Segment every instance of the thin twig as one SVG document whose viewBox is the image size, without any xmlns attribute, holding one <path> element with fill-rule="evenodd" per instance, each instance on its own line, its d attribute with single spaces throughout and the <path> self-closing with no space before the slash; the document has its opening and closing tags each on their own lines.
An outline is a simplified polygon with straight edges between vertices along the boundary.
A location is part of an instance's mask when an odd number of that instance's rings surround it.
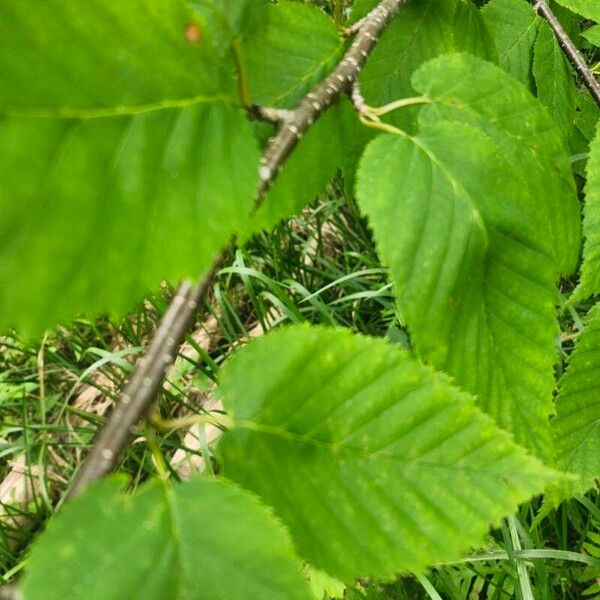
<svg viewBox="0 0 600 600">
<path fill-rule="evenodd" d="M 252 104 L 247 109 L 247 113 L 250 119 L 269 123 L 277 125 L 280 125 L 285 122 L 290 118 L 292 111 L 284 109 L 280 109 Z"/>
<path fill-rule="evenodd" d="M 348 94 L 349 97 L 355 109 L 359 114 L 363 115 L 368 113 L 370 108 L 366 102 L 361 92 L 360 85 L 357 79 L 353 84 Z"/>
<path fill-rule="evenodd" d="M 564 53 L 574 68 L 583 80 L 585 85 L 589 91 L 596 103 L 600 108 L 600 85 L 590 68 L 558 20 L 548 5 L 544 0 L 534 0 L 534 8 L 538 15 L 545 19 L 553 31 Z"/>
<path fill-rule="evenodd" d="M 196 288 L 189 281 L 182 284 L 164 316 L 145 356 L 139 360 L 129 382 L 95 441 L 91 451 L 76 475 L 67 499 L 77 496 L 86 486 L 114 470 L 129 440 L 132 427 L 144 416 L 161 389 L 165 370 L 172 361 L 192 322 L 197 309 L 205 300 L 215 275 L 225 256 L 225 251 L 216 259 L 208 272 Z M 295 109 L 286 112 L 281 127 L 269 143 L 261 159 L 260 174 L 261 181 L 256 207 L 260 205 L 283 165 L 295 148 L 302 136 L 312 125 L 341 95 L 349 90 L 376 44 L 379 38 L 406 0 L 382 0 L 378 6 L 365 18 L 351 46 L 338 66 L 301 101 Z"/>
<path fill-rule="evenodd" d="M 111 472 L 117 464 L 121 454 L 129 441 L 131 428 L 143 417 L 161 389 L 165 371 L 174 359 L 178 349 L 191 325 L 197 309 L 205 300 L 212 283 L 212 279 L 224 260 L 224 253 L 217 257 L 209 270 L 200 283 L 195 287 L 188 281 L 183 282 L 180 286 L 161 322 L 144 357 L 138 361 L 134 373 L 94 443 L 93 447 L 74 478 L 74 482 L 67 495 L 67 499 L 77 496 L 87 485 Z"/>
<path fill-rule="evenodd" d="M 343 29 L 343 34 L 347 37 L 351 37 L 357 34 L 365 23 L 368 17 L 363 17 L 348 27 Z"/>
</svg>

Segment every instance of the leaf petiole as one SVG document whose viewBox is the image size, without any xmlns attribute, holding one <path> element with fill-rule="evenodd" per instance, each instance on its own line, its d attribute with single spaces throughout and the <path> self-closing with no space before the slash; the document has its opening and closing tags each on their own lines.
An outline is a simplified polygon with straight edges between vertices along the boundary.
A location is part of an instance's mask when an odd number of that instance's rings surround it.
<svg viewBox="0 0 600 600">
<path fill-rule="evenodd" d="M 229 429 L 234 429 L 234 424 L 233 420 L 228 414 L 214 413 L 210 413 L 194 415 L 190 415 L 175 419 L 163 419 L 155 412 L 150 419 L 151 424 L 157 429 L 161 431 L 170 431 L 174 429 L 186 429 L 199 424 L 209 424 L 220 428 Z"/>
<path fill-rule="evenodd" d="M 378 107 L 370 107 L 370 111 L 373 115 L 382 116 L 390 113 L 396 110 L 409 106 L 429 103 L 430 99 L 426 96 L 403 98 L 388 104 Z"/>
<path fill-rule="evenodd" d="M 361 123 L 367 127 L 406 138 L 410 137 L 408 133 L 390 124 L 381 121 L 377 116 L 370 113 L 362 113 L 358 115 Z"/>
</svg>

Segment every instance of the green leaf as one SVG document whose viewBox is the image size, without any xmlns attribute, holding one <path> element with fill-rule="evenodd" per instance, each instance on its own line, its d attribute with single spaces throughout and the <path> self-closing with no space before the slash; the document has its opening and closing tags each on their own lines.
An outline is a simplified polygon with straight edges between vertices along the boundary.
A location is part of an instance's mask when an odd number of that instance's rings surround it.
<svg viewBox="0 0 600 600">
<path fill-rule="evenodd" d="M 0 59 L 0 111 L 2 115 L 87 117 L 138 112 L 151 108 L 155 104 L 165 105 L 217 99 L 233 89 L 233 75 L 221 70 L 208 42 L 212 31 L 182 0 L 130 0 L 126 2 L 89 0 L 84 11 L 76 0 L 66 0 L 58 4 L 50 0 L 5 0 L 0 11 L 0 38 L 3 44 Z"/>
<path fill-rule="evenodd" d="M 425 361 L 451 374 L 463 388 L 476 395 L 479 406 L 493 417 L 499 426 L 513 433 L 517 441 L 545 459 L 552 455 L 549 416 L 552 412 L 553 366 L 556 358 L 555 341 L 558 330 L 554 307 L 556 297 L 552 251 L 539 200 L 528 195 L 515 175 L 515 168 L 505 161 L 494 143 L 481 132 L 461 124 L 444 122 L 423 127 L 418 137 L 382 136 L 369 144 L 359 169 L 357 194 L 361 208 L 369 218 L 382 260 L 390 267 L 401 317 L 408 327 L 416 351 Z"/>
<path fill-rule="evenodd" d="M 15 325 L 27 333 L 36 333 L 80 312 L 91 315 L 107 308 L 120 315 L 164 278 L 198 277 L 209 265 L 215 252 L 245 223 L 245 216 L 250 212 L 257 181 L 258 152 L 247 123 L 240 113 L 223 105 L 202 103 L 192 107 L 154 111 L 143 114 L 99 119 L 40 119 L 24 118 L 0 120 L 0 211 L 3 215 L 0 228 L 0 328 Z"/>
<path fill-rule="evenodd" d="M 242 44 L 241 50 L 250 92 L 253 101 L 261 105 L 291 108 L 317 83 L 329 73 L 341 54 L 342 44 L 333 21 L 318 8 L 305 4 L 284 0 L 275 5 L 270 5 L 267 12 L 268 19 L 265 27 L 258 33 L 245 39 Z"/>
<path fill-rule="evenodd" d="M 355 0 L 352 5 L 349 22 L 355 23 L 364 17 L 368 15 L 369 12 L 375 8 L 377 4 L 377 0 Z"/>
<path fill-rule="evenodd" d="M 560 391 L 556 401 L 557 415 L 553 422 L 557 446 L 558 466 L 562 469 L 580 476 L 581 480 L 573 484 L 572 493 L 583 493 L 594 486 L 594 479 L 600 477 L 600 305 L 596 305 L 591 311 L 569 361 L 568 369 L 559 382 Z"/>
<path fill-rule="evenodd" d="M 330 600 L 334 598 L 343 599 L 346 586 L 338 580 L 331 577 L 322 571 L 309 567 L 309 579 L 311 591 L 313 595 L 314 600 Z"/>
<path fill-rule="evenodd" d="M 561 132 L 564 140 L 568 141 L 572 134 L 575 122 L 577 98 L 577 91 L 570 66 L 553 32 L 546 23 L 541 23 L 534 49 L 534 64 L 533 68 L 538 98 L 547 108 L 551 116 Z"/>
<path fill-rule="evenodd" d="M 24 1 L 7 5 L 0 13 L 0 36 L 4 42 L 0 65 L 0 204 L 0 329 L 14 325 L 33 335 L 79 312 L 94 314 L 106 308 L 120 315 L 164 278 L 197 277 L 209 265 L 215 252 L 243 225 L 252 205 L 258 181 L 259 152 L 251 131 L 241 113 L 225 104 L 235 102 L 233 77 L 214 55 L 207 26 L 183 3 L 170 0 L 133 0 L 127 3 L 91 1 L 83 12 L 73 0 L 60 3 Z M 63 33 L 68 21 L 69 35 Z"/>
<path fill-rule="evenodd" d="M 576 116 L 576 123 L 577 127 L 584 137 L 586 141 L 591 142 L 595 136 L 597 124 L 600 117 L 600 109 L 591 95 L 588 90 L 584 89 L 579 92 L 578 97 L 578 110 Z"/>
<path fill-rule="evenodd" d="M 213 19 L 218 19 L 222 25 L 224 30 L 224 34 L 230 39 L 250 34 L 253 35 L 263 27 L 267 19 L 268 0 L 192 0 L 192 4 L 195 4 L 201 12 L 205 11 L 206 15 Z"/>
<path fill-rule="evenodd" d="M 469 124 L 482 130 L 500 146 L 501 152 L 524 187 L 529 189 L 530 196 L 538 199 L 537 211 L 544 213 L 545 219 L 550 223 L 556 256 L 557 274 L 570 275 L 577 267 L 580 245 L 580 209 L 570 165 L 560 133 L 547 113 L 525 88 L 496 66 L 467 55 L 453 55 L 438 58 L 426 64 L 413 75 L 413 85 L 417 91 L 429 97 L 431 103 L 423 109 L 420 118 L 422 122 L 453 120 Z"/>
<path fill-rule="evenodd" d="M 540 21 L 529 3 L 525 0 L 492 0 L 481 10 L 495 41 L 499 57 L 499 65 L 507 72 L 530 88 L 534 89 L 532 71 L 534 46 Z"/>
<path fill-rule="evenodd" d="M 348 331 L 298 325 L 272 333 L 242 349 L 224 367 L 220 380 L 226 406 L 234 420 L 235 428 L 223 436 L 219 448 L 225 474 L 262 496 L 289 527 L 300 552 L 311 564 L 347 582 L 358 576 L 389 577 L 400 571 L 417 571 L 432 563 L 457 557 L 472 544 L 480 542 L 489 526 L 555 478 L 553 473 L 527 454 L 475 407 L 471 398 L 454 387 L 446 376 L 437 374 L 385 341 L 354 335 Z"/>
<path fill-rule="evenodd" d="M 456 5 L 454 16 L 453 28 L 454 34 L 454 50 L 468 53 L 486 60 L 497 63 L 498 61 L 498 54 L 495 43 L 487 23 L 483 16 L 482 11 L 477 8 L 471 0 L 459 0 Z"/>
<path fill-rule="evenodd" d="M 596 47 L 600 47 L 600 25 L 594 25 L 582 33 L 582 35 L 585 39 Z"/>
<path fill-rule="evenodd" d="M 585 189 L 585 196 L 583 230 L 585 239 L 583 253 L 583 259 L 579 284 L 573 294 L 573 300 L 577 300 L 600 293 L 600 124 L 597 130 L 595 139 L 590 143 L 590 157 L 586 166 L 587 178 Z"/>
<path fill-rule="evenodd" d="M 229 484 L 199 478 L 171 489 L 158 481 L 145 485 L 133 495 L 120 493 L 121 480 L 111 479 L 94 486 L 62 509 L 60 514 L 52 519 L 46 532 L 34 543 L 22 589 L 24 600 L 106 600 L 128 598 L 155 600 L 201 599 L 206 600 L 256 599 L 309 600 L 311 596 L 301 574 L 301 563 L 295 556 L 287 533 L 251 495 Z"/>
<path fill-rule="evenodd" d="M 596 21 L 600 21 L 600 0 L 556 0 L 557 3 L 570 10 L 586 18 Z"/>
</svg>

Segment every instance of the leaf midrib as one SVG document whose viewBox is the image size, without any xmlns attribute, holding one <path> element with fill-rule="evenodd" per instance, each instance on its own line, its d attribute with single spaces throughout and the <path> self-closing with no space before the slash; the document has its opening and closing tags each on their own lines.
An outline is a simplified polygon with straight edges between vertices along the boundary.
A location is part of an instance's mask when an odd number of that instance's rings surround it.
<svg viewBox="0 0 600 600">
<path fill-rule="evenodd" d="M 232 97 L 226 94 L 217 94 L 210 96 L 202 95 L 173 99 L 167 99 L 154 102 L 108 107 L 79 108 L 73 107 L 18 107 L 10 106 L 0 108 L 0 117 L 17 118 L 75 119 L 89 119 L 131 116 L 164 110 L 188 107 L 203 103 L 209 103 L 222 102 L 226 104 L 232 104 Z"/>
<path fill-rule="evenodd" d="M 482 216 L 475 200 L 463 186 L 452 175 L 441 160 L 440 161 L 434 151 L 429 149 L 426 143 L 417 136 L 407 136 L 427 157 L 431 162 L 447 180 L 453 188 L 455 194 L 457 194 L 469 203 L 477 217 L 474 221 L 481 229 L 485 237 L 485 249 L 486 263 L 490 255 L 490 249 L 488 225 Z M 502 353 L 498 347 L 489 322 L 490 316 L 494 318 L 495 314 L 489 308 L 481 289 L 481 304 L 488 333 L 488 337 L 491 348 L 501 366 L 500 373 L 504 386 L 507 390 L 512 404 L 521 415 L 526 414 L 523 406 L 517 401 L 519 394 L 514 392 L 514 382 L 507 374 L 508 370 L 502 359 Z M 483 283 L 487 277 L 484 273 Z M 499 146 L 494 142 L 495 146 L 500 150 Z"/>
<path fill-rule="evenodd" d="M 486 254 L 489 252 L 490 244 L 488 226 L 482 216 L 476 201 L 473 197 L 466 189 L 452 174 L 443 161 L 439 159 L 433 150 L 430 150 L 425 141 L 417 136 L 408 136 L 409 140 L 424 153 L 431 162 L 440 172 L 446 179 L 452 187 L 454 194 L 466 201 L 470 207 L 473 218 L 473 222 L 480 230 L 483 235 Z"/>
<path fill-rule="evenodd" d="M 371 453 L 363 449 L 323 440 L 298 433 L 293 432 L 278 426 L 273 426 L 248 419 L 233 418 L 235 427 L 256 433 L 271 435 L 278 437 L 286 441 L 313 446 L 319 449 L 324 449 L 334 455 L 343 454 L 352 458 L 364 459 L 376 461 L 381 460 L 401 463 L 412 466 L 418 465 L 433 469 L 454 470 L 463 473 L 469 473 L 480 474 L 488 471 L 495 474 L 496 470 L 484 467 L 472 468 L 455 464 L 443 464 L 424 460 L 420 457 L 410 458 L 378 452 Z M 482 422 L 490 419 L 481 413 Z M 502 456 L 498 456 L 498 461 L 502 461 Z"/>
</svg>

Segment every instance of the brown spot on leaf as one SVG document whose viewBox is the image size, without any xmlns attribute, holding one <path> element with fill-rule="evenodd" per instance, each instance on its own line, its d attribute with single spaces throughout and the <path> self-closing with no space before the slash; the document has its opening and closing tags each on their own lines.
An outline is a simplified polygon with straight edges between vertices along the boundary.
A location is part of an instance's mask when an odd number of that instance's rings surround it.
<svg viewBox="0 0 600 600">
<path fill-rule="evenodd" d="M 196 44 L 200 42 L 202 37 L 202 31 L 200 25 L 196 23 L 190 23 L 185 26 L 184 32 L 187 41 L 192 44 Z"/>
</svg>

